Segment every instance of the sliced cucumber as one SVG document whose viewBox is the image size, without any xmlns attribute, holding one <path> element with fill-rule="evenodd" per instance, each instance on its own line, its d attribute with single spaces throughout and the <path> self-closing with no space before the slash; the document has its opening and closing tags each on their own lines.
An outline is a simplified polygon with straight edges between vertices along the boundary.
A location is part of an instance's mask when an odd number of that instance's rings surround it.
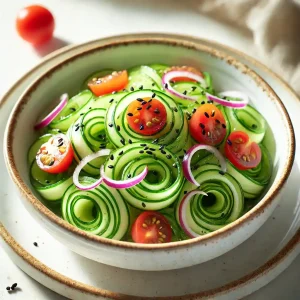
<svg viewBox="0 0 300 300">
<path fill-rule="evenodd" d="M 169 66 L 162 64 L 151 64 L 148 66 L 155 70 L 160 77 L 162 77 L 164 72 L 169 68 Z"/>
<path fill-rule="evenodd" d="M 28 162 L 30 166 L 34 160 L 35 161 L 37 153 L 41 146 L 49 140 L 52 136 L 52 134 L 45 134 L 37 139 L 30 147 L 28 153 Z"/>
<path fill-rule="evenodd" d="M 198 195 L 194 196 L 189 205 L 186 212 L 187 221 L 191 229 L 200 235 L 202 235 L 221 228 L 226 225 L 234 221 L 240 217 L 244 208 L 244 197 L 242 189 L 237 180 L 229 174 L 221 175 L 219 166 L 212 164 L 207 164 L 198 168 L 194 175 L 195 179 L 200 183 L 201 190 L 208 194 L 208 196 Z M 176 204 L 176 217 L 179 224 L 179 206 L 184 197 L 185 193 L 193 190 L 197 187 L 188 181 L 186 181 L 181 191 L 178 202 Z"/>
<path fill-rule="evenodd" d="M 71 224 L 87 232 L 111 239 L 121 240 L 122 238 L 128 230 L 130 218 L 129 211 L 125 201 L 118 190 L 110 188 L 103 184 L 92 190 L 86 191 L 79 190 L 73 185 L 70 186 L 64 195 L 62 203 L 62 217 Z M 89 179 L 85 178 L 81 180 L 81 184 L 92 182 L 93 178 Z"/>
<path fill-rule="evenodd" d="M 77 120 L 80 115 L 80 114 L 84 113 L 88 110 L 89 106 L 89 102 L 93 99 L 93 95 L 91 91 L 87 90 L 86 90 L 71 98 L 66 106 L 60 113 L 50 124 L 50 128 L 54 128 L 59 129 L 64 132 L 66 132 L 73 123 Z"/>
<path fill-rule="evenodd" d="M 180 161 L 174 154 L 167 149 L 161 150 L 159 146 L 148 143 L 134 143 L 123 147 L 112 153 L 113 160 L 110 160 L 105 163 L 105 174 L 110 178 L 117 180 L 123 180 L 138 175 L 147 166 L 149 170 L 148 176 L 140 183 L 130 188 L 119 190 L 125 199 L 133 206 L 143 210 L 157 210 L 165 208 L 174 202 L 179 195 L 183 182 L 183 175 Z M 155 182 L 149 175 L 155 173 Z"/>
</svg>

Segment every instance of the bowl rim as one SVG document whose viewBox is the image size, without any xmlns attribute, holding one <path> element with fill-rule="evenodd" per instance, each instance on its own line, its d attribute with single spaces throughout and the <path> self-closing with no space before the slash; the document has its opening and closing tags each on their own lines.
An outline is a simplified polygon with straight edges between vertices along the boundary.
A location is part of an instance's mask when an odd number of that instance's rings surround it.
<svg viewBox="0 0 300 300">
<path fill-rule="evenodd" d="M 231 234 L 238 229 L 264 212 L 264 211 L 273 201 L 278 194 L 288 177 L 291 171 L 293 165 L 295 153 L 295 136 L 292 123 L 285 107 L 277 95 L 269 85 L 254 71 L 237 59 L 225 53 L 210 46 L 203 45 L 199 39 L 192 37 L 167 34 L 145 33 L 141 34 L 133 34 L 113 36 L 80 44 L 72 47 L 67 47 L 59 52 L 55 58 L 59 58 L 62 54 L 70 53 L 70 56 L 55 64 L 55 66 L 45 71 L 34 80 L 26 89 L 19 98 L 11 114 L 6 128 L 4 140 L 4 154 L 7 168 L 11 177 L 21 193 L 30 204 L 41 214 L 51 222 L 76 235 L 76 237 L 83 238 L 89 241 L 105 245 L 127 249 L 132 249 L 142 251 L 169 250 L 193 245 L 205 244 Z M 217 230 L 196 238 L 180 241 L 162 244 L 141 244 L 109 239 L 86 232 L 70 224 L 66 221 L 56 215 L 49 209 L 36 197 L 22 179 L 17 169 L 14 159 L 12 151 L 13 138 L 18 116 L 22 111 L 23 107 L 30 99 L 30 94 L 39 86 L 40 82 L 53 73 L 58 69 L 63 68 L 67 63 L 82 57 L 91 53 L 115 47 L 127 46 L 133 44 L 160 44 L 183 47 L 199 51 L 205 52 L 214 57 L 220 59 L 233 66 L 241 72 L 250 77 L 263 92 L 268 94 L 268 97 L 275 101 L 281 114 L 286 124 L 289 142 L 288 157 L 285 163 L 283 171 L 279 179 L 277 184 L 273 184 L 271 188 L 259 203 L 248 212 L 235 221 Z M 80 53 L 72 54 L 72 51 L 83 48 Z"/>
</svg>

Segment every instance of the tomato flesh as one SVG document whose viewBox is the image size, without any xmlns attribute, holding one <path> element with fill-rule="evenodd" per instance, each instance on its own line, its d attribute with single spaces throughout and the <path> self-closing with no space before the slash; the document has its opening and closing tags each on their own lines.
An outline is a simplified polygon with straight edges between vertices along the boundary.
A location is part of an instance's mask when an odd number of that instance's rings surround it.
<svg viewBox="0 0 300 300">
<path fill-rule="evenodd" d="M 173 66 L 165 71 L 165 72 L 174 71 L 187 71 L 198 75 L 202 77 L 203 77 L 203 73 L 198 70 L 192 67 L 184 66 Z M 188 78 L 189 77 L 177 77 L 172 79 L 173 82 L 186 81 L 192 82 L 196 82 L 196 80 Z"/>
<path fill-rule="evenodd" d="M 63 134 L 58 134 L 51 138 L 50 138 L 48 142 L 43 144 L 40 148 L 36 156 L 36 160 L 38 165 L 40 169 L 46 172 L 56 174 L 64 172 L 68 169 L 72 162 L 74 156 L 72 147 L 66 136 Z"/>
<path fill-rule="evenodd" d="M 135 101 L 131 102 L 127 109 L 126 115 L 127 121 L 131 129 L 137 133 L 147 136 L 155 134 L 163 129 L 166 123 L 167 119 L 167 114 L 166 109 L 163 103 L 156 99 L 147 97 L 149 98 L 138 99 Z"/>
<path fill-rule="evenodd" d="M 16 27 L 19 34 L 23 39 L 35 45 L 41 44 L 51 39 L 52 38 L 55 26 L 54 18 L 50 11 L 44 7 L 39 5 L 31 5 L 33 6 L 28 6 L 19 11 L 16 21 Z"/>
<path fill-rule="evenodd" d="M 126 70 L 125 70 L 117 72 L 115 71 L 111 74 L 101 78 L 94 78 L 90 81 L 88 82 L 88 86 L 93 93 L 97 96 L 99 96 L 119 91 L 125 88 L 128 83 L 128 75 Z"/>
<path fill-rule="evenodd" d="M 222 113 L 215 105 L 211 104 L 204 104 L 197 109 L 197 110 L 192 116 L 189 123 L 189 128 L 191 136 L 198 142 L 212 146 L 215 146 L 221 143 L 226 135 L 226 122 L 224 117 Z"/>
<path fill-rule="evenodd" d="M 172 237 L 172 230 L 170 225 L 168 221 L 164 216 L 157 212 L 153 211 L 145 211 L 138 216 L 133 225 L 131 231 L 132 239 L 137 243 L 145 243 L 149 244 L 154 243 L 166 243 L 171 241 Z"/>
<path fill-rule="evenodd" d="M 233 131 L 229 136 L 227 142 L 225 146 L 225 155 L 234 166 L 241 170 L 250 169 L 256 167 L 260 163 L 261 159 L 261 150 L 258 144 L 249 140 L 249 136 L 245 132 L 239 131 Z"/>
</svg>

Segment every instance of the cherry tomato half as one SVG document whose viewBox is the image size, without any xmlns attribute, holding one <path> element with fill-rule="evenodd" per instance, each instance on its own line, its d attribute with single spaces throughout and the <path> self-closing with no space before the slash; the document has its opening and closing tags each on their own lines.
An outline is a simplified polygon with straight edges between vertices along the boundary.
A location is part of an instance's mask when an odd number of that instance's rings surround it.
<svg viewBox="0 0 300 300">
<path fill-rule="evenodd" d="M 50 11 L 44 7 L 39 5 L 31 5 L 33 6 L 28 6 L 19 11 L 16 22 L 16 27 L 19 34 L 23 39 L 35 45 L 43 43 L 51 39 L 52 38 L 55 26 L 54 18 Z"/>
<path fill-rule="evenodd" d="M 154 211 L 145 211 L 138 216 L 133 225 L 131 231 L 132 239 L 137 243 L 149 243 L 147 244 L 156 243 L 166 243 L 171 241 L 172 237 L 172 230 L 170 225 L 165 217 L 159 213 Z"/>
<path fill-rule="evenodd" d="M 162 102 L 156 99 L 148 98 L 138 99 L 130 104 L 127 109 L 127 121 L 131 129 L 138 133 L 142 135 L 152 135 L 160 131 L 165 126 L 167 119 L 167 113 L 165 107 Z"/>
<path fill-rule="evenodd" d="M 117 72 L 115 71 L 111 74 L 101 78 L 93 78 L 90 82 L 89 80 L 88 86 L 93 93 L 97 96 L 99 96 L 103 95 L 122 90 L 128 83 L 128 75 L 126 70 Z"/>
<path fill-rule="evenodd" d="M 239 131 L 233 131 L 229 136 L 226 143 L 225 148 L 225 154 L 226 156 L 234 166 L 241 170 L 244 170 L 256 167 L 260 163 L 261 159 L 261 150 L 258 144 L 249 140 L 249 136 L 245 132 Z"/>
<path fill-rule="evenodd" d="M 203 143 L 208 145 L 213 146 L 220 144 L 226 135 L 226 123 L 224 117 L 222 113 L 215 105 L 211 104 L 204 104 L 197 109 L 197 110 L 192 116 L 189 123 L 189 127 L 190 133 L 194 139 L 200 143 Z"/>
<path fill-rule="evenodd" d="M 202 77 L 203 77 L 203 74 L 199 71 L 196 69 L 192 67 L 184 66 L 173 66 L 165 71 L 165 72 L 174 71 L 187 71 L 198 75 Z M 195 82 L 197 81 L 186 77 L 177 77 L 172 79 L 173 82 L 186 81 Z"/>
<path fill-rule="evenodd" d="M 40 169 L 46 172 L 56 174 L 64 172 L 68 169 L 72 162 L 73 158 L 73 150 L 69 141 L 66 136 L 67 135 L 61 134 L 57 134 L 49 139 L 49 141 L 41 146 L 36 156 L 36 160 L 38 165 Z"/>
</svg>

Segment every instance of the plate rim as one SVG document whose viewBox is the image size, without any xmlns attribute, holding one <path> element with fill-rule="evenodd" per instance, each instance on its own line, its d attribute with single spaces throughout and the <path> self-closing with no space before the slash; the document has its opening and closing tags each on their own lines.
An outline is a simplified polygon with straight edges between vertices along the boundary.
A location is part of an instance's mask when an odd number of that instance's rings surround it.
<svg viewBox="0 0 300 300">
<path fill-rule="evenodd" d="M 106 290 L 101 288 L 97 288 L 70 278 L 52 269 L 37 259 L 23 248 L 10 234 L 0 221 L 0 236 L 4 241 L 16 254 L 35 269 L 54 280 L 62 284 L 81 292 L 104 297 L 108 297 L 111 299 L 164 299 L 197 299 L 205 297 L 213 297 L 227 293 L 258 279 L 266 274 L 277 266 L 295 250 L 300 241 L 300 228 L 284 247 L 274 256 L 255 270 L 238 279 L 216 288 L 196 293 L 179 296 L 163 297 L 150 297 L 127 295 Z M 287 82 L 266 66 L 250 56 L 241 51 L 211 40 L 188 35 L 151 33 L 144 33 L 144 35 L 149 35 L 161 37 L 166 37 L 183 38 L 189 40 L 219 47 L 236 54 L 244 58 L 263 70 L 276 80 L 281 85 L 296 99 L 300 102 L 300 98 L 296 93 L 288 84 Z M 82 44 L 76 44 L 64 47 L 55 51 L 48 55 L 38 64 L 25 74 L 11 86 L 7 92 L 0 98 L 0 110 L 6 101 L 14 92 L 18 85 L 23 82 L 38 69 L 62 53 L 69 50 L 79 48 Z M 136 34 L 121 35 L 111 36 L 108 38 L 131 37 Z M 92 44 L 103 39 L 96 39 L 83 44 L 85 45 Z"/>
</svg>

